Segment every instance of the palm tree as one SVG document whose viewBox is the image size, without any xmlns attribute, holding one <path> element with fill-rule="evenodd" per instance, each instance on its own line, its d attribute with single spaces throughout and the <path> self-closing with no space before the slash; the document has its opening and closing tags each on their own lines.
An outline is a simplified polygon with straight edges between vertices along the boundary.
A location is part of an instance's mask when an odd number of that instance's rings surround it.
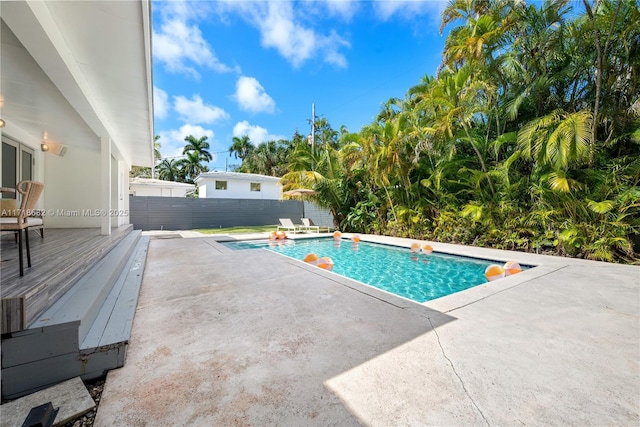
<svg viewBox="0 0 640 427">
<path fill-rule="evenodd" d="M 184 175 L 186 182 L 193 183 L 195 178 L 202 172 L 205 172 L 209 169 L 201 163 L 201 158 L 198 152 L 194 150 L 186 153 L 184 158 L 180 160 L 181 169 Z"/>
<path fill-rule="evenodd" d="M 154 158 L 153 165 L 151 169 L 151 178 L 155 178 L 156 173 L 156 169 L 159 161 L 163 160 L 162 159 L 161 150 L 160 152 L 161 143 L 157 141 L 160 137 L 161 136 L 158 135 L 154 136 L 154 145 L 153 154 Z"/>
<path fill-rule="evenodd" d="M 154 161 L 159 161 L 162 159 L 162 155 L 160 151 L 161 145 L 161 143 L 157 140 L 161 138 L 159 137 L 161 136 L 157 135 L 154 138 Z"/>
<path fill-rule="evenodd" d="M 381 123 L 389 121 L 393 119 L 399 110 L 399 105 L 402 101 L 398 98 L 393 97 L 388 99 L 385 103 L 381 105 L 380 111 L 376 117 L 376 121 Z"/>
<path fill-rule="evenodd" d="M 337 148 L 339 132 L 334 130 L 327 119 L 322 117 L 316 119 L 315 126 L 315 144 L 317 145 L 328 144 L 335 148 Z"/>
<path fill-rule="evenodd" d="M 441 35 L 443 30 L 447 25 L 460 19 L 466 20 L 468 22 L 480 16 L 489 12 L 492 6 L 495 6 L 496 1 L 478 0 L 451 0 L 444 9 L 441 14 L 442 22 L 441 21 L 440 31 Z"/>
<path fill-rule="evenodd" d="M 241 172 L 261 174 L 271 176 L 281 176 L 286 172 L 287 142 L 283 140 L 277 142 L 273 141 L 264 142 L 258 145 L 255 149 L 251 150 L 238 170 Z"/>
<path fill-rule="evenodd" d="M 335 147 L 338 143 L 337 134 L 326 119 L 322 119 L 320 123 L 322 128 L 320 142 L 312 147 L 305 141 L 300 141 L 288 155 L 288 172 L 282 176 L 281 182 L 284 191 L 302 187 L 312 189 L 318 193 L 313 198 L 317 204 L 330 210 L 333 216 L 335 226 L 339 227 L 346 217 L 350 203 L 345 184 L 346 174 L 339 152 Z"/>
<path fill-rule="evenodd" d="M 638 2 L 620 0 L 616 1 L 608 0 L 596 0 L 591 3 L 587 0 L 583 0 L 585 11 L 584 24 L 581 28 L 585 34 L 593 33 L 592 52 L 595 51 L 593 79 L 594 77 L 592 108 L 594 119 L 592 123 L 592 140 L 590 145 L 589 164 L 593 165 L 595 157 L 595 145 L 600 124 L 606 125 L 606 121 L 612 120 L 616 115 L 606 113 L 607 104 L 615 106 L 615 101 L 620 101 L 620 93 L 626 90 L 620 90 L 623 86 L 630 85 L 629 89 L 634 90 L 631 80 L 635 80 L 635 89 L 637 89 L 638 41 L 638 21 L 640 17 L 640 9 Z"/>
<path fill-rule="evenodd" d="M 168 159 L 164 158 L 156 167 L 159 175 L 160 180 L 171 181 L 180 181 L 180 173 L 181 161 L 174 159 Z"/>
<path fill-rule="evenodd" d="M 484 157 L 479 148 L 477 138 L 472 135 L 472 131 L 479 116 L 486 113 L 488 102 L 494 91 L 493 87 L 487 82 L 480 80 L 478 76 L 473 74 L 467 65 L 454 73 L 443 73 L 435 85 L 431 88 L 431 92 L 425 95 L 418 107 L 433 112 L 435 119 L 432 125 L 424 130 L 428 135 L 432 135 L 434 139 L 449 144 L 466 140 L 475 152 L 492 194 L 496 193 L 489 174 Z M 463 137 L 457 136 L 461 132 Z"/>
<path fill-rule="evenodd" d="M 230 157 L 233 153 L 236 159 L 239 158 L 243 161 L 255 147 L 252 144 L 248 135 L 244 135 L 241 137 L 233 137 L 231 146 L 229 149 L 229 153 Z"/>
<path fill-rule="evenodd" d="M 185 138 L 186 144 L 183 150 L 183 154 L 187 155 L 188 153 L 192 152 L 197 154 L 198 161 L 208 162 L 212 160 L 212 156 L 208 150 L 210 147 L 207 141 L 207 136 L 203 136 L 197 140 L 194 136 L 190 135 Z"/>
<path fill-rule="evenodd" d="M 491 45 L 499 38 L 502 33 L 502 29 L 499 24 L 490 16 L 485 15 L 471 19 L 467 25 L 455 28 L 446 39 L 443 56 L 443 60 L 447 65 L 451 66 L 455 69 L 469 62 L 477 63 L 478 61 L 485 60 L 487 53 L 487 45 Z"/>
</svg>

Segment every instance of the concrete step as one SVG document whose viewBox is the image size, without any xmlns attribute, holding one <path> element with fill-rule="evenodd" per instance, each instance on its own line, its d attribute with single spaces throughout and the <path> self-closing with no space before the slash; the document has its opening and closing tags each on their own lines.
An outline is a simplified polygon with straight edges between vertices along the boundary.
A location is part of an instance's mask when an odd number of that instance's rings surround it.
<svg viewBox="0 0 640 427">
<path fill-rule="evenodd" d="M 3 404 L 0 408 L 2 415 L 0 419 L 0 427 L 8 427 L 21 426 L 27 417 L 31 408 L 50 402 L 52 403 L 53 407 L 60 410 L 55 417 L 54 426 L 62 425 L 79 417 L 95 408 L 95 404 L 87 389 L 79 376 L 57 385 L 34 393 L 16 400 Z"/>
<path fill-rule="evenodd" d="M 143 273 L 149 242 L 149 237 L 142 237 L 137 243 L 135 248 L 116 283 L 109 294 L 88 333 L 80 345 L 80 349 L 85 351 L 122 342 L 127 342 L 130 335 Z"/>
</svg>

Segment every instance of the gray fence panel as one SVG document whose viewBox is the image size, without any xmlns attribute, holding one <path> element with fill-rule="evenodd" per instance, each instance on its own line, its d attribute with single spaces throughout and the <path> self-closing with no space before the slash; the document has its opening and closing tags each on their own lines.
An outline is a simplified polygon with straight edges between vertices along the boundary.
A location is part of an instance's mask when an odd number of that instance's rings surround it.
<svg viewBox="0 0 640 427">
<path fill-rule="evenodd" d="M 311 219 L 315 225 L 323 227 L 333 227 L 333 217 L 331 213 L 328 209 L 319 207 L 318 205 L 311 201 L 304 201 L 304 213 L 306 217 Z"/>
<path fill-rule="evenodd" d="M 189 228 L 192 222 L 192 207 L 187 198 L 155 197 L 150 197 L 147 206 L 148 210 L 147 215 L 148 221 L 147 225 L 149 229 L 154 230 L 163 229 L 184 230 Z"/>
<path fill-rule="evenodd" d="M 237 226 L 274 225 L 279 224 L 278 218 L 290 218 L 298 225 L 302 216 L 303 208 L 302 202 L 297 200 L 288 200 L 280 201 L 276 200 L 242 199 L 204 199 L 134 196 L 130 196 L 130 220 L 135 229 L 148 230 L 185 230 L 203 228 L 221 228 Z"/>
</svg>

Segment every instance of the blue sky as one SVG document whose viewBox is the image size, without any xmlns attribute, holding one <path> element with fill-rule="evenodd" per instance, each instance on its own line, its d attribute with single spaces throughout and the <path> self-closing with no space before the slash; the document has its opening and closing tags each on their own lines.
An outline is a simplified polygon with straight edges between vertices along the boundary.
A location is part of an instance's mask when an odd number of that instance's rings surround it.
<svg viewBox="0 0 640 427">
<path fill-rule="evenodd" d="M 186 135 L 207 136 L 215 159 L 208 166 L 213 170 L 224 170 L 226 159 L 230 165 L 240 163 L 227 153 L 234 136 L 249 135 L 253 144 L 281 138 L 290 139 L 296 130 L 303 135 L 310 134 L 311 104 L 316 103 L 316 116 L 326 117 L 335 130 L 344 125 L 354 133 L 372 121 L 385 101 L 392 97 L 401 97 L 426 74 L 434 75 L 440 62 L 444 39 L 439 33 L 440 13 L 446 1 L 312 1 L 236 1 L 156 1 L 152 3 L 153 31 L 155 133 L 159 136 L 164 157 L 180 156 Z"/>
</svg>

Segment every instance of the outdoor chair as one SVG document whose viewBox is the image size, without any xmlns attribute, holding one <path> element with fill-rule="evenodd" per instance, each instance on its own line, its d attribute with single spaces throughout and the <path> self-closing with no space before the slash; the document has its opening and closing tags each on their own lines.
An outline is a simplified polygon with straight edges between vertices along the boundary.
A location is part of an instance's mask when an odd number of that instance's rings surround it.
<svg viewBox="0 0 640 427">
<path fill-rule="evenodd" d="M 28 219 L 27 217 L 29 231 L 34 231 L 42 238 L 44 238 L 44 223 L 43 219 L 44 215 L 44 210 L 34 210 L 29 213 Z M 0 217 L 17 217 L 19 214 L 19 210 L 17 207 L 16 199 L 0 199 Z M 8 193 L 15 194 L 16 192 L 15 188 L 7 187 L 2 187 L 0 191 L 4 193 Z M 15 237 L 15 242 L 18 243 L 18 233 L 14 231 Z"/>
<path fill-rule="evenodd" d="M 279 221 L 281 225 L 277 226 L 277 231 L 279 231 L 283 229 L 287 231 L 291 231 L 294 233 L 300 231 L 300 226 L 295 225 L 291 219 L 287 218 L 280 218 Z"/>
<path fill-rule="evenodd" d="M 314 224 L 312 220 L 309 218 L 302 218 L 301 220 L 303 224 L 302 228 L 307 231 L 310 231 L 314 229 L 318 234 L 320 231 L 320 227 Z"/>
<path fill-rule="evenodd" d="M 27 218 L 28 226 L 27 231 L 33 231 L 38 234 L 42 238 L 44 238 L 44 231 L 43 212 L 36 210 Z M 18 216 L 19 211 L 17 207 L 15 199 L 1 199 L 2 203 L 2 213 L 1 217 L 10 217 L 14 218 Z M 18 233 L 14 233 L 15 235 L 15 242 L 18 243 Z"/>
<path fill-rule="evenodd" d="M 24 235 L 27 257 L 27 265 L 31 268 L 31 259 L 28 235 L 29 221 L 29 216 L 34 210 L 34 208 L 44 188 L 44 184 L 34 181 L 22 181 L 17 184 L 16 188 L 17 192 L 21 194 L 21 202 L 16 216 L 6 216 L 0 217 L 0 231 L 13 231 L 17 233 L 18 241 L 20 276 L 24 276 L 22 241 L 22 231 L 25 231 Z"/>
</svg>

